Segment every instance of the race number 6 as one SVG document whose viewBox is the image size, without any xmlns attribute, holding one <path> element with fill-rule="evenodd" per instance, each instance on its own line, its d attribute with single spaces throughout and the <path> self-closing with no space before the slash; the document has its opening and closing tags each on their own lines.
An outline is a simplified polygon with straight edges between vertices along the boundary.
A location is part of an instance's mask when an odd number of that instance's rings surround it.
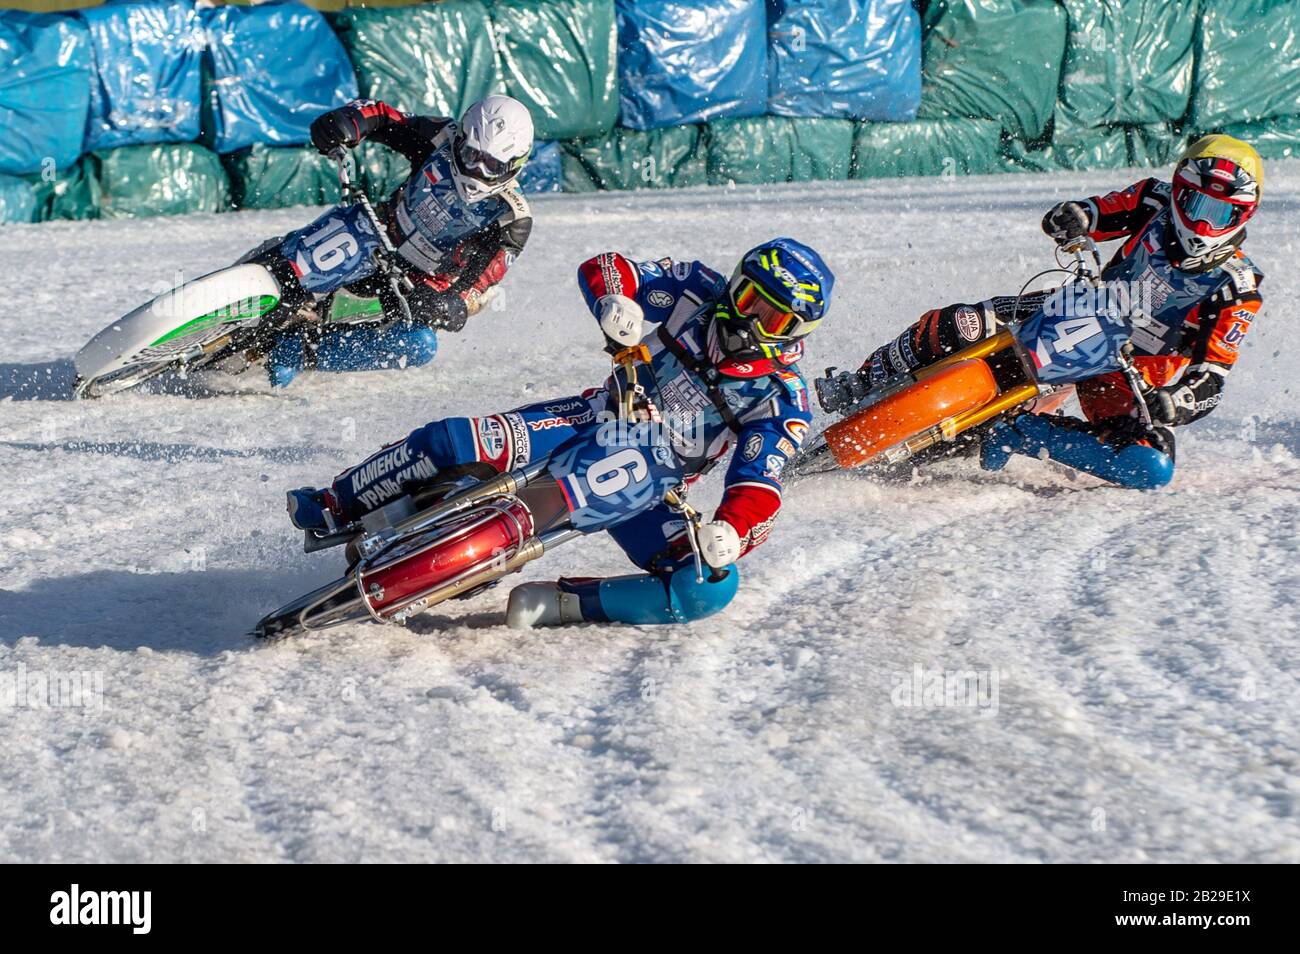
<svg viewBox="0 0 1300 954">
<path fill-rule="evenodd" d="M 620 492 L 633 482 L 640 483 L 648 474 L 648 467 L 641 452 L 633 448 L 626 448 L 611 455 L 588 469 L 586 476 L 587 482 L 592 493 L 599 497 L 606 497 Z"/>
</svg>

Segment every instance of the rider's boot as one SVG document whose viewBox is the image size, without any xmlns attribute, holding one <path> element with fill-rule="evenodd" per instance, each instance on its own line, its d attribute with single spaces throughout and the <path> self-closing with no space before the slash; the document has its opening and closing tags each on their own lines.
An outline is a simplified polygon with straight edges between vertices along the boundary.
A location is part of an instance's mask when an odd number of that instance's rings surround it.
<svg viewBox="0 0 1300 954">
<path fill-rule="evenodd" d="M 336 503 L 329 490 L 305 487 L 287 491 L 287 508 L 291 523 L 298 529 L 326 531 L 337 529 L 339 522 Z"/>
<path fill-rule="evenodd" d="M 1132 489 L 1155 489 L 1168 484 L 1174 473 L 1174 450 L 1172 434 L 1166 428 L 1147 428 L 1133 419 L 1113 419 L 1092 423 L 1065 417 L 1021 414 L 1009 422 L 1001 420 L 986 432 L 981 448 L 981 465 L 985 470 L 1000 471 L 1012 454 L 1047 458 L 1120 486 Z"/>
<path fill-rule="evenodd" d="M 511 592 L 507 612 L 507 624 L 517 628 L 560 625 L 577 622 L 614 622 L 641 625 L 683 623 L 713 615 L 729 604 L 739 587 L 739 574 L 735 565 L 727 567 L 721 580 L 698 582 L 693 564 L 687 564 L 665 575 L 644 573 L 612 578 L 562 579 L 555 583 L 529 583 L 517 587 Z"/>
</svg>

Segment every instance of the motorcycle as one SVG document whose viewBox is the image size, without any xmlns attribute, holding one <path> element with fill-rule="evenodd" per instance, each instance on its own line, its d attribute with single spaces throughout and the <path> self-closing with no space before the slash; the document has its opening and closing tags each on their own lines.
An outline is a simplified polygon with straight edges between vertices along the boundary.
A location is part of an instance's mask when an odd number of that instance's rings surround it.
<svg viewBox="0 0 1300 954">
<path fill-rule="evenodd" d="M 687 503 L 683 465 L 658 427 L 635 418 L 636 365 L 650 360 L 642 344 L 615 355 L 613 385 L 622 396 L 617 410 L 592 431 L 580 434 L 547 457 L 507 472 L 484 477 L 469 473 L 396 500 L 335 531 L 304 531 L 304 551 L 313 552 L 345 544 L 350 564 L 343 576 L 269 613 L 252 629 L 255 638 L 273 639 L 365 620 L 398 625 L 446 600 L 471 597 L 569 540 L 614 527 L 663 501 L 684 517 L 699 579 L 704 579 L 698 537 L 702 516 Z"/>
<path fill-rule="evenodd" d="M 270 240 L 237 263 L 178 286 L 121 317 L 99 332 L 75 354 L 76 398 L 94 398 L 134 388 L 171 370 L 182 373 L 217 368 L 238 374 L 262 359 L 282 333 L 312 322 L 337 327 L 348 325 L 385 326 L 388 322 L 379 299 L 358 297 L 342 292 L 321 301 L 286 302 L 279 282 L 267 267 L 257 261 L 258 254 L 271 254 L 278 240 Z M 342 207 L 358 205 L 380 241 L 372 254 L 377 274 L 389 285 L 406 322 L 411 320 L 406 294 L 414 287 L 373 205 L 355 181 L 355 163 L 349 152 L 338 150 L 330 156 L 337 162 Z"/>
<path fill-rule="evenodd" d="M 1134 365 L 1129 341 L 1133 328 L 1126 309 L 1112 306 L 1115 296 L 1106 295 L 1099 250 L 1094 242 L 1084 237 L 1063 249 L 1073 257 L 1073 267 L 1045 270 L 1027 281 L 1025 287 L 1043 275 L 1064 271 L 1071 277 L 1024 320 L 1012 322 L 1000 332 L 930 365 L 867 388 L 859 372 L 836 373 L 833 367 L 814 383 L 822 409 L 843 415 L 803 447 L 785 470 L 792 478 L 855 468 L 885 472 L 942 451 L 965 434 L 969 440 L 998 419 L 1023 413 L 1031 403 L 1040 414 L 1064 402 L 1075 383 L 1112 371 L 1122 372 L 1136 395 L 1147 389 Z M 1146 404 L 1138 400 L 1139 413 L 1148 426 L 1152 423 Z"/>
</svg>

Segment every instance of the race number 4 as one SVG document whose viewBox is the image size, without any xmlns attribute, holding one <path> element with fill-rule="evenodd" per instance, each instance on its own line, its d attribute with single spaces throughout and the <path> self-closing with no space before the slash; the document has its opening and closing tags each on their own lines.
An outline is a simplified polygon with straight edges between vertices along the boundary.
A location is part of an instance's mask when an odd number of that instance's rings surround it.
<svg viewBox="0 0 1300 954">
<path fill-rule="evenodd" d="M 1084 316 L 1063 320 L 1054 327 L 1057 332 L 1055 340 L 1051 342 L 1053 350 L 1058 353 L 1073 351 L 1082 343 L 1102 333 L 1102 327 L 1097 316 Z"/>
</svg>

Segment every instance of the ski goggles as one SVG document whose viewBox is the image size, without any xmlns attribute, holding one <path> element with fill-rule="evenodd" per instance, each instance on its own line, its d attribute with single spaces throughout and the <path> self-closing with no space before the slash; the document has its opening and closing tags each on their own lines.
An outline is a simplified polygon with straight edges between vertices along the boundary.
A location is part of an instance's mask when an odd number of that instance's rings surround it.
<svg viewBox="0 0 1300 954">
<path fill-rule="evenodd" d="M 797 339 L 809 333 L 818 325 L 820 320 L 807 320 L 795 312 L 772 301 L 757 283 L 751 279 L 745 278 L 733 292 L 733 302 L 738 314 L 751 319 L 751 326 L 758 337 L 773 341 L 784 341 Z"/>
<path fill-rule="evenodd" d="M 1191 188 L 1182 188 L 1178 200 L 1178 206 L 1186 218 L 1193 223 L 1202 223 L 1213 229 L 1221 229 L 1228 228 L 1237 223 L 1248 206 L 1230 202 Z"/>
<path fill-rule="evenodd" d="M 482 181 L 493 184 L 507 180 L 515 174 L 516 166 L 514 162 L 497 158 L 462 141 L 457 150 L 460 165 L 465 172 L 473 174 Z"/>
</svg>

